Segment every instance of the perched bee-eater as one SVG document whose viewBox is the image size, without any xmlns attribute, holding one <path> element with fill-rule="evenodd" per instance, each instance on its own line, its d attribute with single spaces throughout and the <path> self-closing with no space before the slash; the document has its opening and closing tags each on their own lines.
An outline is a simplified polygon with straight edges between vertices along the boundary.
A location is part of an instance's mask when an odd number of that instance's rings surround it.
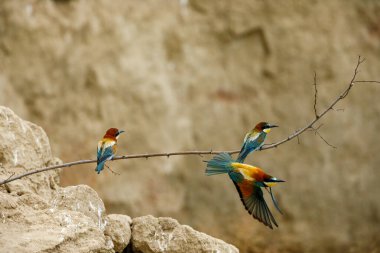
<svg viewBox="0 0 380 253">
<path fill-rule="evenodd" d="M 124 132 L 123 130 L 119 130 L 116 128 L 109 128 L 103 138 L 103 139 L 98 142 L 97 153 L 97 166 L 95 170 L 98 174 L 104 169 L 105 163 L 106 161 L 111 160 L 114 156 L 116 152 L 117 148 L 117 140 L 120 134 Z"/>
<path fill-rule="evenodd" d="M 278 127 L 277 125 L 273 125 L 266 122 L 261 122 L 256 125 L 254 129 L 247 133 L 244 139 L 242 147 L 240 152 L 236 161 L 241 163 L 245 160 L 249 153 L 250 153 L 260 148 L 264 143 L 266 136 L 271 130 L 271 128 Z"/>
<path fill-rule="evenodd" d="M 250 165 L 241 163 L 234 161 L 229 153 L 220 153 L 207 162 L 206 174 L 211 175 L 227 173 L 233 182 L 246 209 L 253 217 L 272 229 L 273 229 L 272 223 L 278 227 L 278 225 L 275 219 L 269 209 L 263 196 L 263 192 L 261 188 L 265 188 L 270 194 L 273 202 L 277 210 L 282 213 L 274 196 L 271 187 L 275 185 L 276 183 L 285 181 L 276 178 L 267 174 L 260 168 Z"/>
</svg>

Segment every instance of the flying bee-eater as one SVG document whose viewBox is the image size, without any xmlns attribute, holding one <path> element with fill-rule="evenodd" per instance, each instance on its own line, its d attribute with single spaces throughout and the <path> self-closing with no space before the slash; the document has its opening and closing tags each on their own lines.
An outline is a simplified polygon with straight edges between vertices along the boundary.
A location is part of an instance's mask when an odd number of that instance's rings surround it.
<svg viewBox="0 0 380 253">
<path fill-rule="evenodd" d="M 260 168 L 250 165 L 234 161 L 229 153 L 220 153 L 207 162 L 206 175 L 213 175 L 227 173 L 234 184 L 239 194 L 241 200 L 245 208 L 253 217 L 272 229 L 273 229 L 272 223 L 278 227 L 278 225 L 274 217 L 270 211 L 264 198 L 262 188 L 265 188 L 270 194 L 273 202 L 277 210 L 282 213 L 274 196 L 271 188 L 278 183 L 284 181 L 267 174 Z"/>
<path fill-rule="evenodd" d="M 248 155 L 248 154 L 260 148 L 264 143 L 265 139 L 267 135 L 271 130 L 273 128 L 278 127 L 277 125 L 273 125 L 266 122 L 261 122 L 256 125 L 254 129 L 247 133 L 244 139 L 242 147 L 240 152 L 236 161 L 242 164 Z"/>
<path fill-rule="evenodd" d="M 120 134 L 124 132 L 123 130 L 119 130 L 116 128 L 109 128 L 103 138 L 98 142 L 97 153 L 97 166 L 95 170 L 98 174 L 103 170 L 105 165 L 106 161 L 111 160 L 114 156 L 117 150 L 117 140 Z"/>
</svg>

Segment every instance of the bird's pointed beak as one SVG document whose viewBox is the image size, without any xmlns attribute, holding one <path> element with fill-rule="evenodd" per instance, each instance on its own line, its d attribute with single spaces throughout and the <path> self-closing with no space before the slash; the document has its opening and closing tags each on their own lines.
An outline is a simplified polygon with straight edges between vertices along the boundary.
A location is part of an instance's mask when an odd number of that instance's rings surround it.
<svg viewBox="0 0 380 253">
<path fill-rule="evenodd" d="M 119 130 L 118 133 L 119 136 L 120 134 L 126 132 L 123 130 Z"/>
<path fill-rule="evenodd" d="M 280 182 L 287 182 L 284 180 L 278 179 L 274 177 L 272 178 L 271 178 L 267 181 L 270 182 L 277 182 L 275 183 Z"/>
<path fill-rule="evenodd" d="M 278 125 L 269 125 L 269 129 L 270 128 L 280 127 Z"/>
</svg>

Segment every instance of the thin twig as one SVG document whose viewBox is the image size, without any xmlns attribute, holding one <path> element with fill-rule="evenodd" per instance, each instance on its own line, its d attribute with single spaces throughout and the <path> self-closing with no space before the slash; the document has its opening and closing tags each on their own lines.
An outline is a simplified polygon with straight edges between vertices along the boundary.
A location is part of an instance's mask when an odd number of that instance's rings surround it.
<svg viewBox="0 0 380 253">
<path fill-rule="evenodd" d="M 5 180 L 1 181 L 0 184 L 1 185 L 20 179 L 27 176 L 39 173 L 46 171 L 55 169 L 64 168 L 70 167 L 76 165 L 91 163 L 98 161 L 95 159 L 91 160 L 83 160 L 72 162 L 62 164 L 58 165 L 50 166 L 45 168 L 33 170 L 27 172 L 19 175 L 15 177 L 10 177 Z"/>
<path fill-rule="evenodd" d="M 343 108 L 339 108 L 337 109 L 333 108 L 331 109 L 337 112 L 341 112 L 340 111 L 344 112 L 345 109 Z"/>
<path fill-rule="evenodd" d="M 264 150 L 276 147 L 282 144 L 291 140 L 304 132 L 308 129 L 312 128 L 312 126 L 324 116 L 329 111 L 341 100 L 345 98 L 348 94 L 353 86 L 355 82 L 356 77 L 358 73 L 358 69 L 360 65 L 364 62 L 364 58 L 363 60 L 359 55 L 356 66 L 354 70 L 354 73 L 347 87 L 318 117 L 313 120 L 304 127 L 292 134 L 286 138 L 273 144 L 267 145 L 263 145 L 260 149 L 260 150 Z"/>
<path fill-rule="evenodd" d="M 309 129 L 314 129 L 313 125 L 317 122 L 333 108 L 338 102 L 346 97 L 355 83 L 366 83 L 364 82 L 373 83 L 380 83 L 380 81 L 355 81 L 356 75 L 357 77 L 359 66 L 365 61 L 359 56 L 354 72 L 353 76 L 347 87 L 326 109 L 303 128 L 299 129 L 284 139 L 277 142 L 271 144 L 267 144 L 261 147 L 260 150 L 264 150 L 278 147 L 280 145 L 287 142 L 300 135 Z M 205 155 L 218 154 L 224 152 L 231 154 L 239 153 L 240 149 L 239 150 L 225 151 L 187 151 L 181 152 L 159 153 L 152 153 L 129 155 L 120 156 L 116 156 L 111 160 L 132 159 L 138 158 L 163 157 L 177 156 L 184 155 Z M 29 171 L 23 174 L 21 174 L 15 177 L 12 175 L 8 178 L 0 182 L 0 186 L 1 185 L 20 179 L 24 177 L 50 170 L 61 168 L 65 168 L 70 167 L 76 165 L 94 163 L 98 160 L 93 159 L 91 160 L 83 160 L 57 165 L 51 166 L 44 168 Z M 330 144 L 318 133 L 319 136 L 330 146 L 335 147 Z M 315 110 L 316 108 L 316 101 L 315 103 Z"/>
<path fill-rule="evenodd" d="M 319 130 L 320 129 L 322 128 L 324 124 L 319 125 L 318 127 L 314 128 L 313 126 L 311 130 L 314 131 L 315 135 L 317 135 L 329 146 L 336 149 L 337 147 L 331 144 L 324 138 L 323 137 L 320 133 Z"/>
<path fill-rule="evenodd" d="M 321 124 L 317 127 L 312 129 L 315 131 L 319 131 L 318 130 L 323 127 L 324 124 Z"/>
<path fill-rule="evenodd" d="M 319 116 L 317 112 L 317 97 L 318 93 L 317 86 L 317 75 L 315 71 L 314 74 L 314 84 L 313 82 L 314 90 L 314 110 L 315 118 L 318 119 L 319 117 Z"/>
<path fill-rule="evenodd" d="M 13 173 L 5 180 L 8 180 L 14 176 L 15 174 L 15 172 L 11 172 Z"/>
<path fill-rule="evenodd" d="M 110 170 L 113 174 L 117 175 L 121 175 L 121 174 L 114 171 L 106 164 L 105 163 L 106 168 Z"/>
<path fill-rule="evenodd" d="M 327 141 L 326 139 L 322 137 L 323 136 L 319 133 L 320 132 L 316 130 L 315 133 L 317 135 L 329 146 L 335 149 L 337 149 L 337 147 L 333 145 L 328 142 Z"/>
<path fill-rule="evenodd" d="M 375 83 L 380 84 L 380 81 L 368 80 L 357 80 L 359 81 L 354 81 L 354 83 Z"/>
</svg>

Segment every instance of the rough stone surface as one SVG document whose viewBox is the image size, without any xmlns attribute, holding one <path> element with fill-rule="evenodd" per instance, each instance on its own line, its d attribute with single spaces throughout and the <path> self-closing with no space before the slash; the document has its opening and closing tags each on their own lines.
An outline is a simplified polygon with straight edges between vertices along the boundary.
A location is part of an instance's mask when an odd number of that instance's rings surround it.
<svg viewBox="0 0 380 253">
<path fill-rule="evenodd" d="M 76 1 L 0 0 L 0 104 L 8 106 L 23 118 L 41 125 L 49 135 L 54 154 L 66 161 L 95 158 L 96 143 L 110 126 L 128 131 L 119 140 L 119 154 L 195 150 L 227 150 L 239 148 L 245 133 L 262 119 L 281 126 L 268 136 L 268 143 L 284 138 L 313 119 L 313 75 L 316 70 L 318 79 L 318 112 L 323 109 L 349 83 L 358 54 L 366 58 L 359 75 L 360 79 L 379 80 L 380 58 L 380 0 L 287 1 L 271 0 L 118 0 Z M 85 184 L 95 188 L 111 213 L 126 213 L 132 217 L 147 215 L 174 217 L 184 224 L 237 245 L 242 252 L 310 252 L 370 252 L 380 247 L 380 200 L 380 169 L 380 144 L 378 136 L 380 126 L 379 85 L 362 84 L 355 87 L 350 95 L 323 119 L 320 134 L 338 149 L 333 149 L 310 131 L 300 137 L 300 145 L 294 140 L 275 149 L 258 152 L 248 158 L 247 162 L 261 167 L 271 174 L 287 181 L 275 190 L 285 215 L 274 214 L 280 226 L 279 230 L 271 231 L 250 217 L 242 206 L 234 187 L 226 176 L 204 177 L 204 158 L 197 156 L 143 159 L 111 162 L 112 169 L 122 174 L 116 177 L 107 170 L 99 176 L 95 173 L 93 164 L 64 170 L 61 179 L 64 185 Z"/>
<path fill-rule="evenodd" d="M 16 115 L 8 108 L 0 106 L 0 176 L 4 179 L 10 176 L 14 173 L 21 173 L 33 168 L 39 168 L 60 163 L 59 159 L 52 156 L 51 150 L 48 138 L 42 128 L 32 123 L 23 120 Z M 30 177 L 13 182 L 6 185 L 6 190 L 14 194 L 21 195 L 25 193 L 35 193 L 49 197 L 51 190 L 57 188 L 57 184 L 59 183 L 58 170 L 45 173 L 33 175 Z M 35 182 L 41 182 L 37 185 Z"/>
<path fill-rule="evenodd" d="M 0 252 L 23 252 L 46 253 L 50 252 L 75 253 L 102 253 L 123 252 L 130 242 L 131 238 L 131 220 L 129 216 L 116 214 L 106 215 L 103 202 L 92 188 L 86 185 L 71 186 L 62 188 L 58 185 L 59 177 L 56 171 L 49 171 L 25 178 L 0 186 Z M 13 174 L 49 165 L 60 161 L 52 156 L 48 139 L 44 131 L 39 127 L 18 117 L 10 109 L 0 106 L 0 144 L 2 148 L 0 152 L 1 160 L 0 181 Z M 159 235 L 164 237 L 166 232 L 172 231 L 179 238 L 170 248 L 175 250 L 180 247 L 185 249 L 193 247 L 200 250 L 215 249 L 229 249 L 233 247 L 221 241 L 197 232 L 186 226 L 181 227 L 174 219 L 156 219 L 152 217 L 147 217 L 151 220 L 159 220 L 164 232 Z M 149 245 L 153 243 L 151 238 L 146 235 L 151 233 L 153 223 L 149 225 L 146 218 L 136 219 L 137 225 L 134 233 L 139 243 Z M 160 236 L 157 241 L 159 246 L 163 242 Z M 176 226 L 168 228 L 169 224 L 176 224 Z"/>
<path fill-rule="evenodd" d="M 198 232 L 186 225 L 180 225 L 175 219 L 163 217 L 161 218 L 156 218 L 150 215 L 133 219 L 132 234 L 132 244 L 134 252 L 149 253 L 157 253 L 161 252 L 174 253 L 200 253 L 213 252 L 234 253 L 239 252 L 237 248 L 220 240 L 200 232 Z"/>
<path fill-rule="evenodd" d="M 130 241 L 131 235 L 131 227 L 130 227 L 132 220 L 129 216 L 117 214 L 111 214 L 106 217 L 107 224 L 105 230 L 105 235 L 110 237 L 113 242 L 114 246 L 114 250 L 117 252 L 121 252 L 126 248 Z"/>
<path fill-rule="evenodd" d="M 90 187 L 86 185 L 79 185 L 77 186 L 69 186 L 64 188 L 60 188 L 52 199 L 51 201 L 52 209 L 64 209 L 78 212 L 82 213 L 92 219 L 94 223 L 98 225 L 103 231 L 106 225 L 105 214 L 105 208 L 103 202 L 99 197 L 97 193 Z"/>
<path fill-rule="evenodd" d="M 59 180 L 58 171 L 49 171 L 28 177 L 0 186 L 0 252 L 88 252 L 99 253 L 114 252 L 112 241 L 104 235 L 104 228 L 106 224 L 104 213 L 105 209 L 102 201 L 94 190 L 84 185 L 73 186 L 62 188 L 58 185 Z M 42 128 L 21 119 L 9 109 L 0 106 L 0 155 L 1 159 L 0 180 L 7 178 L 14 173 L 18 174 L 28 170 L 47 166 L 61 162 L 52 156 L 48 138 Z"/>
</svg>

